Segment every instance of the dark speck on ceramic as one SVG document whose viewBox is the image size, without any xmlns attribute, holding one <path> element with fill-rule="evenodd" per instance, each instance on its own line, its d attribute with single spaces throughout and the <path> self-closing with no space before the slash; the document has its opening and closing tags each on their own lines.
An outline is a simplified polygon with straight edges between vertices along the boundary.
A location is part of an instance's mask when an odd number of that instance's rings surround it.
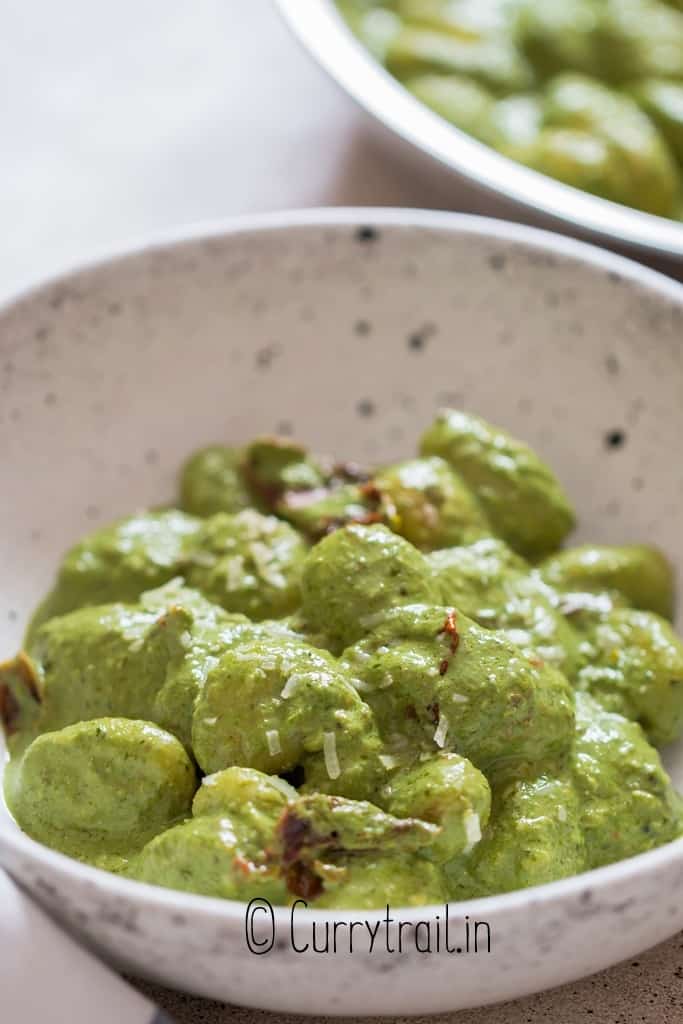
<svg viewBox="0 0 683 1024">
<path fill-rule="evenodd" d="M 622 429 L 616 428 L 607 432 L 605 436 L 605 444 L 610 449 L 618 449 L 623 447 L 626 442 L 626 434 Z"/>
<path fill-rule="evenodd" d="M 494 252 L 489 255 L 488 259 L 489 265 L 494 271 L 499 272 L 505 268 L 507 261 L 505 254 L 498 252 Z"/>
<path fill-rule="evenodd" d="M 366 243 L 375 241 L 380 237 L 377 228 L 367 225 L 358 228 L 356 234 L 357 240 L 362 243 Z"/>
<path fill-rule="evenodd" d="M 275 346 L 269 345 L 258 350 L 255 355 L 255 362 L 258 369 L 269 369 L 278 352 Z"/>
<path fill-rule="evenodd" d="M 358 414 L 363 417 L 372 417 L 376 411 L 374 402 L 369 399 L 365 398 L 358 401 L 356 407 Z"/>
<path fill-rule="evenodd" d="M 422 351 L 426 346 L 429 340 L 435 332 L 436 329 L 434 324 L 428 323 L 412 333 L 408 336 L 408 347 L 413 351 Z"/>
</svg>

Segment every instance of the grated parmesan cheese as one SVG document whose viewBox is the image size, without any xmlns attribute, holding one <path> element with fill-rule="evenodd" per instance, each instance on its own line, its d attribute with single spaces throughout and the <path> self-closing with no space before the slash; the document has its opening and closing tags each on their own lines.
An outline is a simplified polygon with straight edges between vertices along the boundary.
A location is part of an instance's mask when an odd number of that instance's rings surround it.
<svg viewBox="0 0 683 1024">
<path fill-rule="evenodd" d="M 565 805 L 559 805 L 557 812 L 557 816 L 559 821 L 563 823 L 567 821 L 567 811 Z"/>
<path fill-rule="evenodd" d="M 279 732 L 275 729 L 266 731 L 266 738 L 270 755 L 274 756 L 281 753 L 281 746 Z"/>
<path fill-rule="evenodd" d="M 385 755 L 379 755 L 379 760 L 382 765 L 388 770 L 392 770 L 400 765 L 400 760 L 392 755 L 387 754 Z"/>
<path fill-rule="evenodd" d="M 284 589 L 286 585 L 286 581 L 283 575 L 273 564 L 273 553 L 268 546 L 259 541 L 253 541 L 250 545 L 249 549 L 258 573 L 264 582 L 276 589 Z"/>
<path fill-rule="evenodd" d="M 298 685 L 305 677 L 300 673 L 293 673 L 288 679 L 280 694 L 281 698 L 286 700 L 290 697 Z"/>
<path fill-rule="evenodd" d="M 466 696 L 458 693 L 452 693 L 452 700 L 456 703 L 467 703 L 470 699 Z"/>
<path fill-rule="evenodd" d="M 333 780 L 338 778 L 341 774 L 341 770 L 337 754 L 335 732 L 324 732 L 323 737 L 323 747 L 325 766 L 329 778 Z"/>
<path fill-rule="evenodd" d="M 449 724 L 448 720 L 445 714 L 441 713 L 437 727 L 433 738 L 435 743 L 441 748 L 443 748 L 445 744 L 448 732 Z"/>
<path fill-rule="evenodd" d="M 521 628 L 510 628 L 505 631 L 505 635 L 509 641 L 518 646 L 523 647 L 529 644 L 530 640 L 529 631 Z"/>
<path fill-rule="evenodd" d="M 464 851 L 466 854 L 471 852 L 475 845 L 481 840 L 482 835 L 479 815 L 469 809 L 464 816 L 464 825 L 467 844 Z"/>
<path fill-rule="evenodd" d="M 221 841 L 228 847 L 235 846 L 237 843 L 236 835 L 230 825 L 229 819 L 225 818 L 221 818 L 220 825 L 220 831 L 219 833 Z"/>
<path fill-rule="evenodd" d="M 232 591 L 240 589 L 244 584 L 245 569 L 243 556 L 239 555 L 235 555 L 225 560 L 224 564 L 225 572 L 226 586 L 228 591 Z"/>
<path fill-rule="evenodd" d="M 289 783 L 277 776 L 272 776 L 269 781 L 272 786 L 279 791 L 289 800 L 292 798 L 292 788 Z"/>
</svg>

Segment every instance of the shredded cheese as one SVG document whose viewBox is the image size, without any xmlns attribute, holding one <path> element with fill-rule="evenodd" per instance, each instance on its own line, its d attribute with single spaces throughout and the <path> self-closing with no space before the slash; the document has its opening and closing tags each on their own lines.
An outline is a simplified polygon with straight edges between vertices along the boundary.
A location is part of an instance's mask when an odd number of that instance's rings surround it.
<svg viewBox="0 0 683 1024">
<path fill-rule="evenodd" d="M 249 548 L 253 561 L 260 576 L 265 582 L 276 589 L 284 589 L 286 585 L 286 581 L 283 575 L 273 564 L 273 552 L 268 546 L 259 541 L 253 541 Z"/>
<path fill-rule="evenodd" d="M 435 733 L 433 738 L 435 743 L 442 749 L 445 745 L 448 732 L 449 724 L 448 720 L 445 714 L 441 713 Z"/>
<path fill-rule="evenodd" d="M 338 778 L 341 774 L 341 770 L 337 754 L 335 732 L 324 732 L 323 737 L 323 751 L 326 770 L 329 778 L 333 780 Z"/>
<path fill-rule="evenodd" d="M 293 673 L 288 679 L 280 694 L 281 698 L 286 700 L 290 697 L 298 685 L 304 677 L 299 673 Z"/>
<path fill-rule="evenodd" d="M 202 686 L 205 682 L 209 674 L 219 663 L 219 659 L 215 657 L 211 656 L 205 659 L 197 668 L 196 675 L 198 681 Z"/>
<path fill-rule="evenodd" d="M 228 591 L 232 591 L 240 589 L 244 584 L 245 569 L 243 556 L 239 555 L 234 555 L 224 561 L 226 587 Z"/>
<path fill-rule="evenodd" d="M 557 816 L 559 821 L 563 823 L 567 821 L 567 811 L 565 805 L 559 805 L 557 812 Z"/>
<path fill-rule="evenodd" d="M 387 754 L 385 755 L 379 755 L 379 760 L 382 765 L 388 770 L 392 770 L 400 765 L 400 760 L 392 755 Z"/>
<path fill-rule="evenodd" d="M 270 755 L 274 756 L 281 753 L 281 746 L 279 733 L 276 729 L 266 731 L 266 738 Z"/>
<path fill-rule="evenodd" d="M 272 786 L 279 791 L 289 800 L 292 798 L 292 788 L 285 780 L 280 778 L 277 776 L 272 776 L 269 781 Z"/>
<path fill-rule="evenodd" d="M 219 834 L 222 841 L 227 847 L 235 846 L 237 843 L 236 835 L 230 825 L 229 819 L 224 817 L 220 822 L 220 829 Z"/>
<path fill-rule="evenodd" d="M 464 852 L 468 854 L 481 839 L 482 835 L 481 831 L 480 818 L 475 812 L 468 810 L 464 817 L 464 825 L 467 844 Z"/>
</svg>

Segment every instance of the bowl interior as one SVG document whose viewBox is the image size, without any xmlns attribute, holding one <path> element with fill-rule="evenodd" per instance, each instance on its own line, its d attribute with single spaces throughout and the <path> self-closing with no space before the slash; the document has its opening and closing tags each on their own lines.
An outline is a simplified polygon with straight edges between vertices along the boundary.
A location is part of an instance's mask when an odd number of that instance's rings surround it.
<svg viewBox="0 0 683 1024">
<path fill-rule="evenodd" d="M 154 248 L 97 265 L 40 288 L 0 314 L 0 446 L 4 492 L 0 541 L 0 652 L 9 657 L 18 646 L 28 613 L 49 585 L 60 553 L 80 535 L 121 514 L 173 497 L 179 461 L 195 447 L 216 440 L 239 442 L 260 431 L 291 432 L 317 448 L 372 463 L 408 454 L 437 408 L 449 404 L 476 411 L 526 439 L 554 466 L 577 506 L 581 523 L 575 538 L 609 542 L 643 539 L 658 543 L 683 571 L 681 436 L 683 432 L 683 288 L 618 258 L 526 229 L 456 216 L 371 211 L 327 212 L 296 218 L 265 218 L 250 227 Z M 683 786 L 683 747 L 667 753 L 679 786 Z"/>
</svg>

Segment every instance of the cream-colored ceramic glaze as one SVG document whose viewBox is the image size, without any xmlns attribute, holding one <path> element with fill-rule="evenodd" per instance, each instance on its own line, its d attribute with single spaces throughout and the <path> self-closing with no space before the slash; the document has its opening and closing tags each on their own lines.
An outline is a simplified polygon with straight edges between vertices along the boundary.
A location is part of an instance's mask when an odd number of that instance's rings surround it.
<svg viewBox="0 0 683 1024">
<path fill-rule="evenodd" d="M 445 214 L 358 210 L 278 215 L 240 221 L 105 261 L 37 288 L 0 313 L 0 462 L 3 495 L 0 538 L 0 652 L 10 654 L 18 644 L 28 611 L 46 588 L 61 550 L 81 534 L 107 519 L 173 495 L 178 463 L 196 446 L 215 440 L 240 441 L 259 431 L 290 430 L 321 448 L 368 461 L 405 454 L 439 405 L 458 403 L 526 437 L 555 467 L 580 510 L 580 537 L 609 541 L 643 538 L 659 542 L 682 570 L 683 295 L 681 286 L 617 257 L 554 236 L 496 222 Z M 0 860 L 34 895 L 111 959 L 138 974 L 203 995 L 266 1008 L 328 1014 L 400 1014 L 454 1009 L 509 998 L 580 977 L 652 945 L 683 926 L 683 840 L 638 858 L 550 886 L 449 908 L 453 920 L 488 921 L 492 935 L 491 954 L 390 953 L 359 940 L 353 954 L 294 953 L 287 909 L 275 911 L 276 943 L 268 955 L 250 953 L 245 938 L 245 907 L 130 883 L 79 865 L 22 837 L 3 809 L 0 813 Z M 383 915 L 303 912 L 298 918 L 298 945 L 310 940 L 312 921 L 375 920 Z M 683 757 L 673 749 L 668 760 L 683 786 Z M 393 914 L 414 922 L 441 912 L 437 909 Z M 613 431 L 623 432 L 623 444 L 608 444 Z"/>
</svg>

